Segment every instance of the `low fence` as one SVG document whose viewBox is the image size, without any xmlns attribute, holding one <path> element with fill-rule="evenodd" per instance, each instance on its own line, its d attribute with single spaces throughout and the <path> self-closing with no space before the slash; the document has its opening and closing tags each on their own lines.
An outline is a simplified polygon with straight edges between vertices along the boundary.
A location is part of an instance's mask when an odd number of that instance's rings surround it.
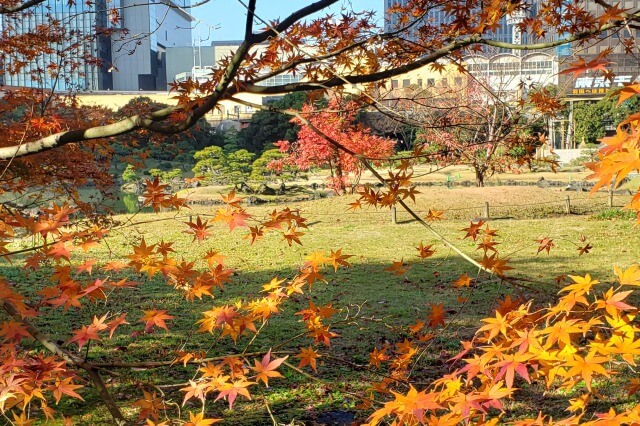
<svg viewBox="0 0 640 426">
<path fill-rule="evenodd" d="M 541 218 L 565 215 L 583 215 L 600 212 L 607 209 L 621 207 L 627 204 L 631 197 L 624 193 L 607 192 L 609 193 L 593 196 L 573 194 L 567 194 L 562 198 L 546 202 L 524 203 L 517 204 L 501 203 L 492 204 L 488 201 L 468 207 L 445 209 L 446 218 L 477 220 L 505 219 Z M 395 224 L 413 219 L 404 209 L 393 207 L 390 211 L 390 223 Z M 422 217 L 427 215 L 429 211 L 415 210 L 413 211 Z M 389 212 L 377 212 L 386 216 Z"/>
</svg>

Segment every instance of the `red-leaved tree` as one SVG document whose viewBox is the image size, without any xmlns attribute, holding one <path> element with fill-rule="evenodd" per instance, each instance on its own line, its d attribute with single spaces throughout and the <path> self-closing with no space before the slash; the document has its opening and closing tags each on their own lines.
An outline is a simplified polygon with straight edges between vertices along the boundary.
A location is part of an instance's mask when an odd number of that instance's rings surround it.
<svg viewBox="0 0 640 426">
<path fill-rule="evenodd" d="M 313 167 L 329 167 L 331 172 L 329 187 L 340 193 L 344 193 L 349 184 L 357 181 L 364 167 L 358 157 L 365 157 L 377 163 L 393 154 L 395 142 L 372 134 L 369 129 L 355 123 L 355 118 L 358 111 L 358 104 L 353 101 L 344 101 L 334 96 L 329 102 L 327 109 L 317 110 L 310 103 L 304 106 L 301 115 L 309 120 L 310 125 L 305 124 L 298 118 L 292 119 L 296 124 L 301 125 L 297 142 L 281 141 L 275 143 L 281 152 L 289 154 L 285 158 L 271 163 L 270 167 L 277 170 L 286 165 L 291 165 L 303 170 L 307 170 Z M 314 128 L 319 130 L 339 142 L 344 149 L 340 149 L 316 132 Z"/>
</svg>

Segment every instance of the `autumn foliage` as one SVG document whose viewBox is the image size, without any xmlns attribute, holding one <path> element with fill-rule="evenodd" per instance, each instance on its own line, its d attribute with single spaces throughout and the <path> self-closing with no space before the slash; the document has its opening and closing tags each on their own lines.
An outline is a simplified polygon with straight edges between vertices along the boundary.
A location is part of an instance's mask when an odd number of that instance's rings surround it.
<svg viewBox="0 0 640 426">
<path fill-rule="evenodd" d="M 287 165 L 294 166 L 302 170 L 307 170 L 313 167 L 329 167 L 331 171 L 329 186 L 340 193 L 344 193 L 348 184 L 357 182 L 364 167 L 358 158 L 362 157 L 377 163 L 393 154 L 394 141 L 371 134 L 370 130 L 354 123 L 358 108 L 358 104 L 353 101 L 343 101 L 336 97 L 332 97 L 326 108 L 319 111 L 311 104 L 305 104 L 300 116 L 309 120 L 310 124 L 306 124 L 299 119 L 292 119 L 296 124 L 301 125 L 297 141 L 292 143 L 285 140 L 274 143 L 279 148 L 281 152 L 289 154 L 284 159 L 276 160 L 268 166 L 277 170 Z M 340 147 L 328 141 L 327 137 L 336 141 Z M 313 129 L 319 130 L 321 134 Z"/>
<path fill-rule="evenodd" d="M 79 197 L 79 187 L 91 185 L 107 195 L 112 183 L 108 168 L 112 153 L 109 137 L 140 131 L 171 135 L 186 130 L 220 102 L 242 92 L 268 94 L 322 89 L 322 95 L 347 84 L 362 84 L 362 96 L 343 102 L 332 93 L 326 110 L 308 104 L 294 120 L 302 126 L 296 143 L 279 142 L 280 149 L 290 155 L 282 162 L 302 168 L 328 166 L 333 172 L 332 186 L 342 193 L 366 168 L 381 184 L 359 186 L 349 209 L 402 207 L 445 247 L 478 269 L 477 276 L 463 274 L 448 284 L 459 293 L 457 309 L 466 309 L 466 290 L 483 284 L 481 278 L 492 277 L 504 285 L 523 285 L 509 273 L 514 267 L 501 249 L 500 230 L 483 220 L 474 220 L 459 233 L 474 249 L 470 254 L 440 235 L 435 228 L 447 213 L 433 208 L 421 216 L 410 207 L 418 192 L 414 183 L 414 166 L 429 158 L 428 146 L 417 145 L 408 158 L 394 158 L 393 169 L 383 175 L 378 166 L 393 153 L 393 143 L 354 123 L 357 110 L 376 103 L 381 81 L 428 64 L 442 70 L 441 58 L 456 60 L 484 45 L 503 47 L 491 38 L 503 17 L 524 7 L 524 3 L 414 0 L 390 8 L 399 17 L 392 31 L 379 36 L 368 12 L 301 21 L 333 2 L 320 0 L 256 33 L 253 29 L 256 1 L 250 0 L 245 41 L 232 56 L 223 58 L 210 81 L 173 83 L 178 106 L 159 111 L 144 111 L 113 123 L 101 109 L 79 107 L 73 97 L 46 90 L 3 89 L 0 108 L 2 126 L 0 191 L 4 201 L 0 209 L 0 256 L 25 274 L 34 274 L 37 284 L 17 280 L 10 273 L 0 278 L 0 411 L 12 425 L 33 425 L 35 418 L 60 419 L 55 406 L 64 399 L 83 400 L 84 387 L 92 386 L 116 423 L 210 425 L 222 420 L 208 416 L 208 403 L 232 407 L 261 395 L 261 389 L 283 380 L 285 367 L 310 380 L 319 380 L 319 363 L 340 363 L 379 377 L 355 395 L 368 424 L 439 425 L 511 423 L 517 425 L 640 424 L 640 407 L 634 398 L 618 403 L 620 388 L 632 397 L 640 388 L 634 371 L 640 350 L 635 288 L 640 285 L 639 266 L 614 267 L 615 283 L 588 274 L 557 277 L 558 294 L 548 306 L 508 295 L 481 322 L 472 338 L 442 362 L 448 372 L 425 381 L 414 372 L 415 364 L 454 321 L 447 305 L 432 302 L 391 339 L 372 342 L 367 366 L 331 355 L 333 341 L 340 338 L 338 327 L 360 326 L 342 300 L 317 305 L 310 296 L 319 286 L 329 286 L 331 273 L 350 267 L 351 255 L 336 247 L 308 253 L 291 275 L 269 277 L 255 295 L 245 295 L 223 305 L 214 299 L 235 279 L 223 253 L 210 249 L 203 257 L 176 250 L 175 243 L 150 236 L 133 236 L 122 259 L 102 262 L 93 256 L 95 248 L 108 245 L 107 235 L 131 226 L 131 218 L 118 222 Z M 127 312 L 107 304 L 113 294 L 141 288 L 141 281 L 155 280 L 188 302 L 211 300 L 210 308 L 201 311 L 193 330 L 235 349 L 219 354 L 214 346 L 165 351 L 153 359 L 129 363 L 93 358 L 96 344 L 120 337 L 123 325 L 129 325 L 128 338 L 135 339 L 171 329 L 180 318 L 164 303 Z M 264 217 L 253 216 L 234 192 L 225 194 L 211 216 L 192 214 L 178 224 L 194 245 L 213 239 L 220 228 L 240 234 L 251 244 L 262 244 L 267 234 L 286 246 L 302 245 L 309 225 L 298 209 L 276 208 Z M 576 2 L 549 1 L 521 25 L 535 38 L 543 40 L 549 27 L 569 37 L 562 42 L 581 41 L 640 21 L 640 15 L 603 2 L 603 14 L 595 17 Z M 596 161 L 590 165 L 597 186 L 617 185 L 632 172 L 640 170 L 640 116 L 631 116 L 619 125 L 615 135 L 604 139 Z M 50 54 L 67 33 L 52 16 L 28 36 L 17 36 L 4 28 L 0 56 L 20 59 L 7 72 L 14 73 L 41 53 Z M 135 381 L 134 416 L 122 412 L 110 381 L 127 380 L 121 370 L 167 368 L 187 381 L 178 388 L 180 403 L 173 403 L 153 380 Z M 189 209 L 186 201 L 156 179 L 145 181 L 141 204 L 157 213 Z M 562 415 L 539 412 L 520 419 L 510 418 L 509 406 L 545 393 L 566 396 Z M 298 320 L 297 329 L 283 341 L 250 351 L 255 338 L 288 309 Z M 605 54 L 590 60 L 577 60 L 567 72 L 577 76 L 588 70 L 608 74 Z M 13 22 L 28 17 L 33 2 L 4 1 L 0 11 Z M 505 135 L 501 133 L 477 150 L 451 140 L 446 145 L 461 156 L 495 148 Z M 64 336 L 49 336 L 47 324 L 61 315 L 75 316 Z M 289 73 L 303 73 L 303 81 L 283 86 L 260 86 L 267 78 Z M 544 236 L 535 241 L 538 256 L 554 251 L 554 238 Z M 418 243 L 415 259 L 429 259 L 441 245 Z M 388 273 L 403 277 L 410 266 L 401 258 L 385 268 Z M 447 23 L 432 25 L 425 15 L 436 7 L 448 15 Z M 635 82 L 618 91 L 620 102 L 640 93 Z M 532 100 L 541 110 L 555 104 L 547 92 Z M 591 243 L 581 239 L 575 256 L 590 255 Z M 251 46 L 267 42 L 264 55 L 250 53 Z M 640 191 L 627 208 L 640 213 Z M 39 72 L 57 74 L 61 69 L 47 65 Z M 634 46 L 621 34 L 621 44 L 628 50 Z M 186 404 L 202 408 L 180 412 Z M 310 45 L 316 57 L 307 55 Z"/>
</svg>

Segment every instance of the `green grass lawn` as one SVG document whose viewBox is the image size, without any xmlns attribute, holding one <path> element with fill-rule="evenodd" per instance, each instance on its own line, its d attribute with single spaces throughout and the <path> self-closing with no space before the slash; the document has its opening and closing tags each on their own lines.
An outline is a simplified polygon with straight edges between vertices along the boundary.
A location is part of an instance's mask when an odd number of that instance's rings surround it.
<svg viewBox="0 0 640 426">
<path fill-rule="evenodd" d="M 292 277 L 307 255 L 318 250 L 340 249 L 351 255 L 352 268 L 327 273 L 327 283 L 314 284 L 311 296 L 315 304 L 332 303 L 351 315 L 349 323 L 340 323 L 331 329 L 341 335 L 333 340 L 331 348 L 320 350 L 334 358 L 322 358 L 318 370 L 319 383 L 283 366 L 286 379 L 274 379 L 271 388 L 256 391 L 254 401 L 240 401 L 232 413 L 223 402 L 208 402 L 207 409 L 211 417 L 224 417 L 229 425 L 270 425 L 265 400 L 279 422 L 309 424 L 346 413 L 355 413 L 357 422 L 367 416 L 354 409 L 358 401 L 350 395 L 361 391 L 378 376 L 371 369 L 355 369 L 347 363 L 367 365 L 369 351 L 385 342 L 402 340 L 407 326 L 427 317 L 430 303 L 444 303 L 450 325 L 433 343 L 415 367 L 415 381 L 424 384 L 447 371 L 444 361 L 456 352 L 460 340 L 471 338 L 481 319 L 490 314 L 498 300 L 509 294 L 544 304 L 552 300 L 558 289 L 554 278 L 561 274 L 581 275 L 588 273 L 605 282 L 614 280 L 612 265 L 629 266 L 640 258 L 640 247 L 632 221 L 623 215 L 599 215 L 610 220 L 597 220 L 596 212 L 605 210 L 604 200 L 572 192 L 576 209 L 592 212 L 585 215 L 562 215 L 565 193 L 528 187 L 520 188 L 453 189 L 423 188 L 415 209 L 424 212 L 430 208 L 444 209 L 448 218 L 433 225 L 440 233 L 476 259 L 480 256 L 473 242 L 464 239 L 461 230 L 480 214 L 485 200 L 490 200 L 495 215 L 489 226 L 499 229 L 500 252 L 515 269 L 509 274 L 526 280 L 514 287 L 491 277 L 482 277 L 473 289 L 457 290 L 450 284 L 464 272 L 477 277 L 477 270 L 435 239 L 429 231 L 400 211 L 398 225 L 390 224 L 388 211 L 366 210 L 354 213 L 346 210 L 354 196 L 336 197 L 293 204 L 308 220 L 309 226 L 300 245 L 289 246 L 276 235 L 269 235 L 252 246 L 239 229 L 229 233 L 227 228 L 215 223 L 213 236 L 202 243 L 193 243 L 185 232 L 188 216 L 215 214 L 215 208 L 196 208 L 179 213 L 139 214 L 132 218 L 118 216 L 124 225 L 114 230 L 102 246 L 89 255 L 102 261 L 123 260 L 143 235 L 148 244 L 174 240 L 174 248 L 186 261 L 199 260 L 206 251 L 214 249 L 228 256 L 226 264 L 236 271 L 230 284 L 214 298 L 186 302 L 181 294 L 158 278 L 148 281 L 142 276 L 131 278 L 142 283 L 138 287 L 111 293 L 106 301 L 81 311 L 56 312 L 35 320 L 57 339 L 68 340 L 69 331 L 91 322 L 92 314 L 127 311 L 130 324 L 121 328 L 114 339 L 92 344 L 87 355 L 92 361 L 137 361 L 172 358 L 177 350 L 207 349 L 207 357 L 240 352 L 248 345 L 246 339 L 233 346 L 229 341 L 198 333 L 195 325 L 202 311 L 256 295 L 273 276 Z M 141 395 L 140 386 L 148 382 L 165 385 L 184 383 L 194 375 L 195 367 L 174 367 L 140 371 L 116 370 L 117 376 L 109 377 L 111 389 L 126 414 L 135 415 L 130 403 Z M 308 306 L 307 295 L 292 298 L 280 316 L 274 317 L 251 346 L 252 351 L 268 350 L 305 329 L 294 313 Z M 79 424 L 110 424 L 109 416 L 90 388 L 82 389 L 87 402 L 64 400 L 59 409 Z M 130 337 L 132 332 L 142 330 L 142 323 L 135 324 L 145 309 L 167 309 L 176 318 L 169 322 L 170 330 Z M 26 273 L 15 264 L 2 263 L 3 274 L 29 293 L 41 287 L 47 271 Z M 536 254 L 538 237 L 553 237 L 556 247 L 549 253 Z M 383 269 L 402 259 L 411 267 L 405 275 L 399 277 Z M 421 261 L 415 248 L 422 242 L 438 249 L 433 257 Z M 579 257 L 576 244 L 583 234 L 594 248 L 590 253 Z M 184 394 L 173 388 L 163 388 L 168 399 L 180 405 Z M 286 351 L 310 345 L 312 340 L 304 338 L 281 347 Z M 248 207 L 248 211 L 257 217 L 265 216 L 274 206 Z M 456 300 L 461 295 L 470 298 L 464 306 Z M 189 402 L 183 410 L 200 408 Z"/>
</svg>

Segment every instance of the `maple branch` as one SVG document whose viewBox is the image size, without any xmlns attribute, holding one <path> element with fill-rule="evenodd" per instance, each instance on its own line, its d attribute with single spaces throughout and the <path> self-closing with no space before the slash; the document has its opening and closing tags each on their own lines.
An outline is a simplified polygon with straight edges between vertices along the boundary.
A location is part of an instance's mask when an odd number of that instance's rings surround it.
<svg viewBox="0 0 640 426">
<path fill-rule="evenodd" d="M 33 338 L 41 344 L 48 350 L 61 358 L 67 363 L 81 367 L 85 364 L 85 360 L 63 348 L 48 336 L 41 332 L 28 319 L 24 318 L 16 308 L 8 300 L 0 300 L 3 309 L 17 322 L 21 323 Z"/>
<path fill-rule="evenodd" d="M 247 9 L 247 17 L 245 27 L 245 35 L 244 40 L 248 40 L 252 37 L 253 33 L 253 22 L 255 13 L 256 5 L 256 0 L 250 0 Z"/>
<path fill-rule="evenodd" d="M 252 43 L 260 43 L 266 41 L 272 37 L 277 37 L 279 33 L 285 31 L 295 23 L 312 14 L 321 11 L 329 6 L 338 2 L 338 0 L 320 0 L 302 8 L 291 14 L 272 28 L 267 29 L 262 32 L 252 36 Z"/>
<path fill-rule="evenodd" d="M 9 14 L 19 12 L 25 10 L 29 8 L 45 2 L 45 0 L 29 0 L 23 3 L 20 3 L 14 6 L 0 6 L 0 14 Z"/>
<path fill-rule="evenodd" d="M 202 104 L 190 111 L 187 118 L 178 123 L 161 123 L 173 113 L 185 109 L 181 106 L 174 106 L 161 109 L 145 115 L 135 115 L 112 124 L 56 133 L 34 141 L 25 143 L 19 146 L 6 147 L 0 148 L 0 160 L 8 160 L 47 151 L 71 143 L 115 136 L 127 133 L 140 129 L 144 129 L 163 134 L 172 134 L 179 133 L 195 125 L 198 119 L 214 108 L 226 93 L 236 93 L 239 89 L 229 87 L 235 77 L 242 62 L 248 53 L 252 45 L 263 42 L 274 35 L 274 30 L 279 32 L 284 31 L 296 22 L 337 2 L 339 0 L 321 0 L 298 10 L 290 15 L 272 29 L 255 34 L 244 40 L 230 61 L 221 80 L 215 88 L 212 94 L 204 98 Z"/>
<path fill-rule="evenodd" d="M 71 352 L 63 348 L 48 336 L 41 332 L 28 319 L 24 318 L 14 306 L 8 301 L 4 300 L 0 300 L 3 309 L 16 321 L 22 324 L 32 337 L 45 347 L 49 351 L 63 359 L 67 363 L 78 367 L 87 372 L 100 395 L 102 400 L 117 424 L 123 425 L 126 424 L 126 419 L 115 403 L 100 375 L 96 372 L 96 366 Z"/>
<path fill-rule="evenodd" d="M 181 364 L 182 362 L 175 359 L 171 360 L 163 361 L 133 362 L 129 362 L 125 363 L 121 362 L 101 363 L 92 363 L 93 367 L 101 369 L 118 368 L 129 368 L 148 369 L 165 367 L 169 367 L 176 364 Z M 197 358 L 191 359 L 185 363 L 198 365 L 209 362 L 221 361 L 230 357 L 254 357 L 263 356 L 269 351 L 257 351 L 257 352 L 233 354 L 228 354 L 228 355 L 204 358 Z M 289 355 L 297 353 L 293 351 L 271 351 L 271 354 L 276 355 Z"/>
<path fill-rule="evenodd" d="M 242 43 L 231 60 L 221 79 L 212 94 L 202 99 L 199 105 L 190 110 L 186 118 L 178 123 L 166 122 L 172 113 L 185 110 L 185 106 L 175 106 L 166 108 L 144 115 L 135 115 L 118 122 L 107 125 L 56 133 L 37 140 L 17 146 L 0 148 L 0 160 L 7 160 L 46 151 L 70 143 L 115 136 L 136 130 L 144 129 L 163 134 L 172 134 L 179 133 L 193 126 L 204 114 L 213 109 L 224 96 L 230 96 L 242 92 L 261 94 L 273 94 L 330 88 L 351 84 L 370 83 L 410 72 L 447 56 L 454 52 L 474 44 L 481 44 L 512 49 L 531 50 L 553 47 L 591 37 L 619 25 L 614 22 L 554 41 L 524 45 L 517 45 L 485 39 L 478 34 L 454 41 L 443 47 L 423 56 L 416 60 L 407 64 L 368 74 L 357 75 L 337 76 L 317 82 L 298 82 L 268 87 L 247 83 L 243 88 L 231 85 L 252 44 L 260 43 L 284 31 L 296 22 L 337 2 L 337 0 L 320 0 L 293 13 L 274 27 L 253 35 Z M 640 15 L 634 13 L 628 19 L 640 19 Z"/>
<path fill-rule="evenodd" d="M 113 399 L 106 386 L 102 378 L 96 368 L 92 366 L 91 368 L 83 368 L 86 370 L 98 392 L 103 402 L 106 406 L 109 412 L 118 425 L 124 425 L 128 423 Z"/>
</svg>

